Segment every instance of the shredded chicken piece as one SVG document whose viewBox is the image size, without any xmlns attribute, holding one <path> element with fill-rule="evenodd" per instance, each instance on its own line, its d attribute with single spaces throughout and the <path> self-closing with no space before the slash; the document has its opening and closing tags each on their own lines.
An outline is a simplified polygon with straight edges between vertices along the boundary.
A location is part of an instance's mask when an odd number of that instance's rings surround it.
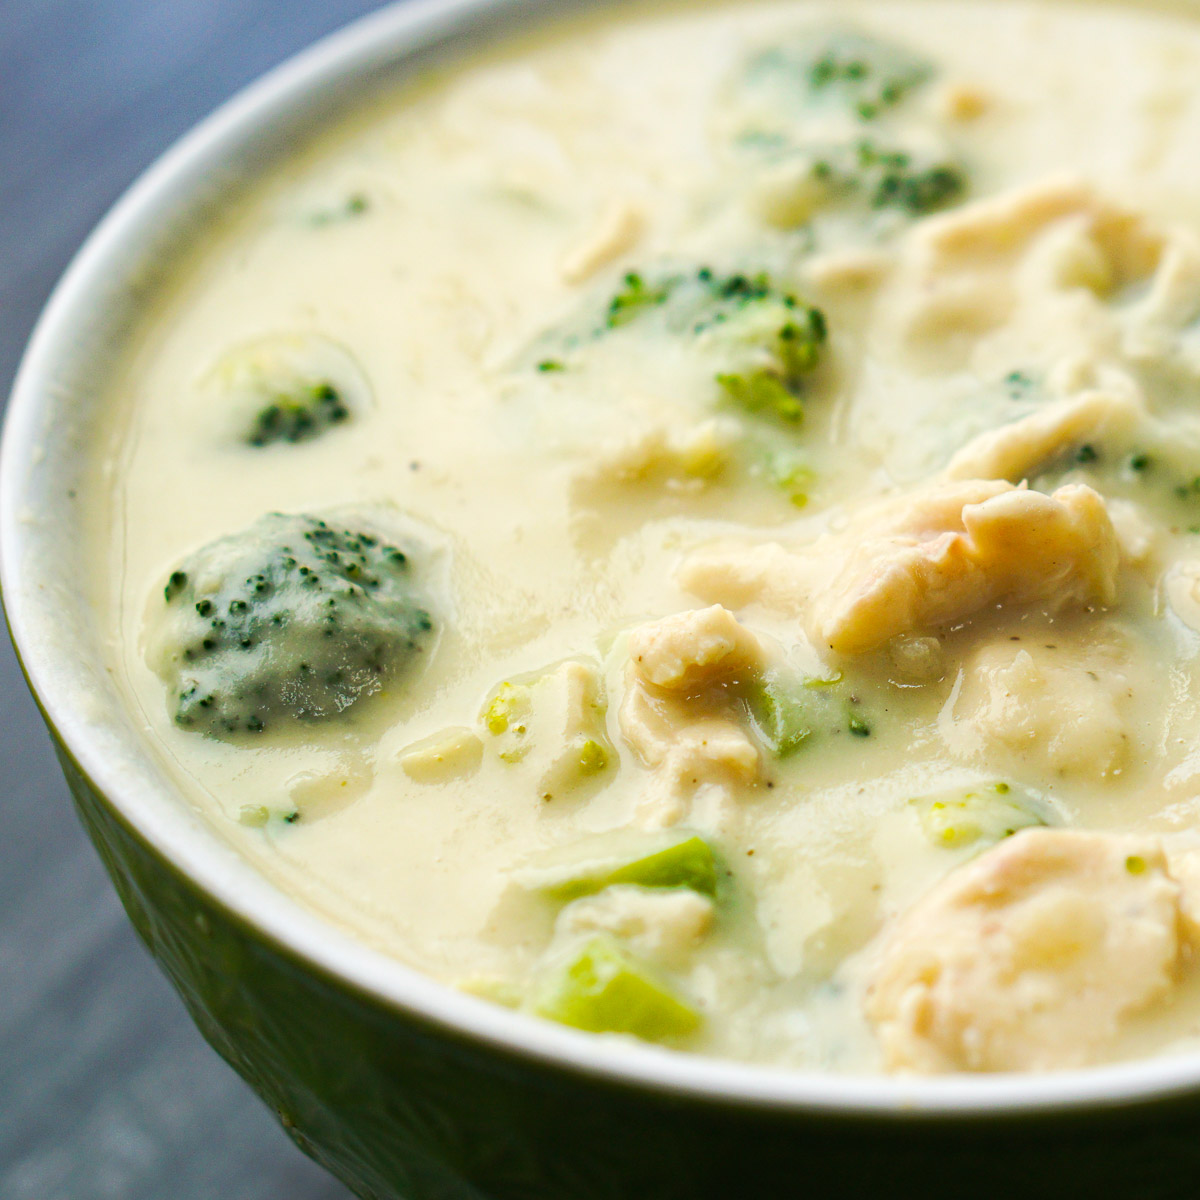
<svg viewBox="0 0 1200 1200">
<path fill-rule="evenodd" d="M 639 240 L 645 227 L 645 216 L 641 209 L 626 201 L 612 203 L 602 214 L 596 226 L 581 243 L 574 247 L 565 258 L 562 265 L 562 277 L 569 283 L 580 283 L 631 249 Z"/>
<path fill-rule="evenodd" d="M 1037 467 L 1073 446 L 1090 439 L 1128 432 L 1146 410 L 1133 395 L 1118 392 L 1090 391 L 1079 396 L 1055 401 L 1023 418 L 982 434 L 970 441 L 954 455 L 944 472 L 946 479 L 1005 479 L 1016 483 L 1025 478 Z"/>
<path fill-rule="evenodd" d="M 897 516 L 895 501 L 874 510 L 844 542 L 853 547 L 827 588 L 814 597 L 807 620 L 815 641 L 840 653 L 861 653 L 884 644 L 895 635 L 939 627 L 995 603 L 1042 604 L 1054 609 L 1114 602 L 1119 557 L 1116 539 L 1101 496 L 1085 485 L 1069 485 L 1048 496 L 1002 483 L 973 481 L 935 486 L 916 496 Z"/>
<path fill-rule="evenodd" d="M 1043 181 L 969 204 L 919 223 L 904 245 L 886 310 L 897 314 L 895 333 L 912 352 L 927 349 L 944 357 L 954 344 L 964 354 L 980 339 L 1005 326 L 1018 331 L 1018 342 L 1037 354 L 1061 353 L 1066 345 L 1098 357 L 1112 357 L 1120 345 L 1120 320 L 1107 308 L 1107 299 L 1128 285 L 1149 282 L 1165 259 L 1171 234 L 1143 216 L 1110 203 L 1083 181 L 1066 178 Z"/>
<path fill-rule="evenodd" d="M 738 722 L 719 711 L 723 685 L 749 676 L 761 668 L 764 653 L 757 638 L 720 605 L 683 612 L 640 627 L 630 634 L 625 694 L 618 720 L 626 743 L 655 774 L 643 813 L 658 824 L 671 824 L 684 814 L 686 796 L 707 784 L 727 787 L 754 783 L 760 769 L 759 751 Z M 718 695 L 704 695 L 706 688 Z"/>
<path fill-rule="evenodd" d="M 632 632 L 629 639 L 629 656 L 642 680 L 659 688 L 689 692 L 756 671 L 761 665 L 761 648 L 756 637 L 722 606 L 714 605 L 709 608 L 678 613 L 640 627 Z"/>
<path fill-rule="evenodd" d="M 939 726 L 950 749 L 968 759 L 1007 751 L 1015 768 L 1034 768 L 1049 775 L 1069 774 L 1100 780 L 1119 772 L 1129 758 L 1131 734 L 1129 710 L 1134 698 L 1127 653 L 1114 641 L 1073 645 L 1068 638 L 1044 636 L 1023 636 L 1018 643 L 1008 639 L 979 648 L 964 664 L 957 687 L 943 710 Z"/>
<path fill-rule="evenodd" d="M 866 998 L 866 1014 L 875 1027 L 889 1069 L 921 1072 L 1046 1070 L 1085 1064 L 1114 1036 L 1122 1020 L 1164 998 L 1174 984 L 1179 963 L 1180 886 L 1169 875 L 1161 846 L 1154 838 L 1040 829 L 1022 831 L 953 873 L 903 917 L 886 939 Z"/>
<path fill-rule="evenodd" d="M 628 942 L 635 952 L 669 967 L 681 967 L 711 927 L 714 915 L 712 900 L 688 888 L 654 889 L 630 885 L 608 887 L 597 895 L 582 898 L 566 906 L 560 914 L 555 927 L 556 937 L 566 939 L 597 932 L 607 932 Z"/>
<path fill-rule="evenodd" d="M 1049 496 L 1001 481 L 963 480 L 937 483 L 902 498 L 890 498 L 869 507 L 844 531 L 824 537 L 803 552 L 775 544 L 704 551 L 693 556 L 680 568 L 680 583 L 697 594 L 738 606 L 758 602 L 785 613 L 804 614 L 813 641 L 838 653 L 857 654 L 877 648 L 898 635 L 935 629 L 997 603 L 1040 604 L 1048 611 L 1114 602 L 1120 554 L 1117 540 L 1101 496 L 1086 485 L 1066 485 Z"/>
</svg>

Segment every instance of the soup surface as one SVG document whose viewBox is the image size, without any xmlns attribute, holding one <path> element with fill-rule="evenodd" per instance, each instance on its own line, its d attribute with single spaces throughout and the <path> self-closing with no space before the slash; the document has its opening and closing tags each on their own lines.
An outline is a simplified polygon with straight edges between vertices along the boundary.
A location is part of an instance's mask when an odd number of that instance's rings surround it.
<svg viewBox="0 0 1200 1200">
<path fill-rule="evenodd" d="M 1200 836 L 1200 165 L 1200 25 L 1150 7 L 992 2 L 814 3 L 628 6 L 554 26 L 433 74 L 324 136 L 251 189 L 174 266 L 111 384 L 112 436 L 98 453 L 97 603 L 113 631 L 113 667 L 169 771 L 195 806 L 277 885 L 365 942 L 455 986 L 583 1029 L 758 1062 L 851 1071 L 1041 1070 L 1191 1046 L 1200 1030 Z"/>
</svg>

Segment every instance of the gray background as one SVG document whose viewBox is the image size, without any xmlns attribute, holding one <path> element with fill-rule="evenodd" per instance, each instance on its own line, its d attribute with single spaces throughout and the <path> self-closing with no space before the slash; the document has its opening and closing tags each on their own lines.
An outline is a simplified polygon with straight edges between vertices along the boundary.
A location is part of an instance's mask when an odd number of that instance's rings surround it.
<svg viewBox="0 0 1200 1200">
<path fill-rule="evenodd" d="M 6 638 L 0 635 L 0 1072 L 0 1198 L 13 1200 L 345 1200 L 348 1193 L 296 1151 L 256 1099 L 202 1041 L 131 930 L 77 822 Z M 24 343 L 49 290 L 88 231 L 131 180 L 179 135 L 243 84 L 321 35 L 375 6 L 370 0 L 0 0 L 0 396 L 6 397 Z"/>
</svg>

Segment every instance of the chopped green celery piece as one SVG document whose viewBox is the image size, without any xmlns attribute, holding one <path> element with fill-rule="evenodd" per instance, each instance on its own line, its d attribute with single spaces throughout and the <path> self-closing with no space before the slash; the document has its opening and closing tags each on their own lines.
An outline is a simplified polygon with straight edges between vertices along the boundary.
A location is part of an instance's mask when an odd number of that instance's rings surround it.
<svg viewBox="0 0 1200 1200">
<path fill-rule="evenodd" d="M 845 731 L 854 736 L 866 738 L 872 734 L 872 727 L 867 715 L 861 711 L 857 698 L 846 695 L 840 686 L 844 681 L 840 672 L 830 677 L 803 677 L 773 670 L 765 674 L 744 692 L 744 700 L 755 728 L 768 749 L 782 759 L 796 752 L 818 733 L 837 733 Z"/>
<path fill-rule="evenodd" d="M 516 875 L 522 885 L 563 901 L 598 892 L 617 883 L 662 888 L 686 887 L 709 896 L 716 895 L 717 871 L 713 850 L 699 835 L 683 830 L 656 832 L 618 830 L 554 849 L 529 861 Z"/>
<path fill-rule="evenodd" d="M 760 735 L 772 753 L 781 758 L 791 755 L 813 736 L 814 716 L 812 702 L 795 683 L 770 672 L 752 686 L 747 696 L 750 715 Z"/>
<path fill-rule="evenodd" d="M 998 841 L 1022 828 L 1048 825 L 1047 821 L 1030 799 L 1013 798 L 1011 786 L 1002 782 L 956 796 L 919 797 L 911 801 L 917 808 L 923 831 L 934 845 L 949 848 L 960 848 L 981 840 Z"/>
<path fill-rule="evenodd" d="M 546 974 L 538 987 L 531 1007 L 535 1014 L 584 1031 L 625 1033 L 653 1042 L 679 1038 L 695 1030 L 701 1022 L 700 1014 L 651 969 L 628 953 L 614 937 L 602 934 L 590 938 Z"/>
</svg>

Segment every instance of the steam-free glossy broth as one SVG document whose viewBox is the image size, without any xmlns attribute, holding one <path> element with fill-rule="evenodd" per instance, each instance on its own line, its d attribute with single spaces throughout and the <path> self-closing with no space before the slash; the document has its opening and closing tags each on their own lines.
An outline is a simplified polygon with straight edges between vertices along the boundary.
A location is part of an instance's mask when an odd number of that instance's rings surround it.
<svg viewBox="0 0 1200 1200">
<path fill-rule="evenodd" d="M 98 601 L 113 627 L 113 667 L 188 801 L 278 885 L 363 941 L 459 988 L 590 1031 L 759 1062 L 852 1071 L 1039 1070 L 1187 1046 L 1200 1028 L 1194 949 L 1200 917 L 1200 325 L 1200 25 L 1150 6 L 925 1 L 910 3 L 631 5 L 567 21 L 431 75 L 332 131 L 247 191 L 171 270 L 111 384 L 113 432 L 99 459 Z"/>
</svg>

